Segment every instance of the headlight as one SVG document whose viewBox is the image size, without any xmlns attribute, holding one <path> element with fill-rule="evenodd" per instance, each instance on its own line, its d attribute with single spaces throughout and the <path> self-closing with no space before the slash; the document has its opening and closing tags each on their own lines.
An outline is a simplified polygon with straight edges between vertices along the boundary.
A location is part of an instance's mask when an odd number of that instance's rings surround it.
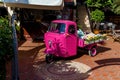
<svg viewBox="0 0 120 80">
<path fill-rule="evenodd" d="M 52 46 L 52 41 L 50 39 L 48 42 L 50 49 Z"/>
</svg>

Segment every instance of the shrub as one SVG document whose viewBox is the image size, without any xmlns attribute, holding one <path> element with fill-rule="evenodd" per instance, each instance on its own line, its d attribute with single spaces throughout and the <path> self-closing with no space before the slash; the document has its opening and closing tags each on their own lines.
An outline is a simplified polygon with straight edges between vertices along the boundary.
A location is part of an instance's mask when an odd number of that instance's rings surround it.
<svg viewBox="0 0 120 80">
<path fill-rule="evenodd" d="M 92 20 L 96 22 L 100 22 L 104 20 L 105 16 L 103 11 L 96 9 L 97 10 L 93 11 L 90 13 L 91 19 Z"/>
<path fill-rule="evenodd" d="M 13 45 L 12 32 L 12 27 L 9 26 L 9 21 L 8 17 L 2 18 L 4 17 L 0 17 L 0 60 L 4 60 L 9 59 L 12 57 L 13 53 Z"/>
</svg>

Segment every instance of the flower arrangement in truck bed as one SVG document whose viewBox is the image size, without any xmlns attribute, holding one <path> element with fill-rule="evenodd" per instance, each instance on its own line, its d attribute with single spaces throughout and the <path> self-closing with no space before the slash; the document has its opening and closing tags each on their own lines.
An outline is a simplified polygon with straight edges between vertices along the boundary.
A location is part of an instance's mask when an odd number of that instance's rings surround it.
<svg viewBox="0 0 120 80">
<path fill-rule="evenodd" d="M 100 42 L 104 40 L 106 40 L 106 35 L 102 34 L 104 35 L 100 34 L 98 34 L 90 33 L 84 36 L 85 44 L 88 44 Z"/>
<path fill-rule="evenodd" d="M 84 39 L 86 45 L 87 44 L 88 44 L 100 42 L 104 40 L 106 40 L 106 38 L 107 38 L 105 34 L 101 35 L 103 34 L 95 34 L 91 32 L 92 33 L 85 34 L 81 31 L 83 30 L 78 30 L 78 37 L 82 39 Z"/>
</svg>

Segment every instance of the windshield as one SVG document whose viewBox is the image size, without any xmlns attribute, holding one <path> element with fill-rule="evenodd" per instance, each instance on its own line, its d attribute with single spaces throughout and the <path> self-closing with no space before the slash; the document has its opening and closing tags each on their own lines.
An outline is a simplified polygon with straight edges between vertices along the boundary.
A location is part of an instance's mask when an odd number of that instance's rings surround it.
<svg viewBox="0 0 120 80">
<path fill-rule="evenodd" d="M 51 32 L 60 33 L 64 33 L 65 31 L 65 24 L 63 23 L 51 23 L 51 27 L 50 25 L 49 30 Z"/>
</svg>

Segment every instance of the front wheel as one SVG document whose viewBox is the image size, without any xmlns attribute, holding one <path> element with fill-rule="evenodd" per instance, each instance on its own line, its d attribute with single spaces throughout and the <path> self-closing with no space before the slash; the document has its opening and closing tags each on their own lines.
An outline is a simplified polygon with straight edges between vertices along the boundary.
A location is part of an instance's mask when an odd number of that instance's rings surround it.
<svg viewBox="0 0 120 80">
<path fill-rule="evenodd" d="M 52 58 L 55 57 L 51 54 L 46 54 L 46 61 L 47 63 L 51 63 L 54 59 Z"/>
<path fill-rule="evenodd" d="M 88 50 L 88 54 L 93 57 L 94 56 L 95 56 L 97 52 L 96 49 L 97 48 L 90 48 L 92 49 Z"/>
</svg>

